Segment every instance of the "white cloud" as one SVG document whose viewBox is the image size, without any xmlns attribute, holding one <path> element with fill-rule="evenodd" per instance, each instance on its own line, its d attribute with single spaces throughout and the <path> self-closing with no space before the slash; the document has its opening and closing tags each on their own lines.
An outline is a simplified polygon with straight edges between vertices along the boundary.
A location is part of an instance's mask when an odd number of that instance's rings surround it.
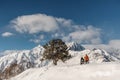
<svg viewBox="0 0 120 80">
<path fill-rule="evenodd" d="M 69 27 L 72 25 L 73 21 L 69 19 L 67 20 L 63 18 L 55 18 L 57 22 L 60 26 Z"/>
<path fill-rule="evenodd" d="M 52 38 L 59 38 L 64 37 L 65 34 L 63 33 L 54 33 L 53 35 L 52 33 Z"/>
<path fill-rule="evenodd" d="M 35 39 L 30 39 L 30 41 L 35 43 L 39 43 L 44 39 L 44 35 L 41 35 Z"/>
<path fill-rule="evenodd" d="M 45 15 L 43 14 L 36 14 L 32 15 L 29 15 L 21 16 L 11 21 L 12 27 L 13 28 L 20 33 L 26 33 L 26 32 L 30 34 L 37 33 L 41 31 L 48 32 L 54 31 L 54 30 L 58 29 L 58 25 L 54 17 Z"/>
<path fill-rule="evenodd" d="M 79 26 L 76 26 L 74 25 L 72 20 L 68 19 L 61 18 L 57 18 L 52 16 L 50 16 L 43 14 L 35 14 L 31 15 L 28 15 L 20 16 L 12 20 L 10 25 L 12 25 L 10 26 L 18 32 L 21 33 L 27 33 L 31 34 L 38 33 L 42 31 L 43 32 L 53 32 L 57 30 L 63 29 L 72 30 Z"/>
<path fill-rule="evenodd" d="M 120 40 L 110 40 L 108 44 L 100 44 L 102 43 L 101 34 L 101 29 L 95 27 L 91 25 L 79 25 L 74 23 L 71 19 L 59 18 L 51 16 L 50 16 L 43 14 L 34 14 L 32 15 L 26 15 L 18 17 L 11 21 L 10 26 L 15 30 L 20 33 L 23 33 L 23 35 L 27 33 L 28 34 L 34 37 L 31 38 L 33 39 L 30 39 L 31 42 L 38 43 L 45 41 L 45 39 L 54 38 L 60 38 L 67 42 L 72 41 L 76 41 L 82 43 L 87 43 L 91 45 L 83 45 L 89 48 L 94 48 L 94 47 L 98 48 L 102 48 L 108 50 L 108 51 L 112 48 L 119 48 L 120 50 Z M 1 35 L 4 37 L 8 37 L 13 35 L 13 34 L 9 32 L 6 32 Z M 39 34 L 43 34 L 44 35 L 39 35 Z"/>
<path fill-rule="evenodd" d="M 50 16 L 43 14 L 34 14 L 32 15 L 27 15 L 21 16 L 11 21 L 11 24 L 10 24 L 12 28 L 16 30 L 17 32 L 22 33 L 26 33 L 31 35 L 36 34 L 42 33 L 42 34 L 46 33 L 44 34 L 48 34 L 44 36 L 46 37 L 49 36 L 50 39 L 50 37 L 53 38 L 60 38 L 64 40 L 65 41 L 77 41 L 83 43 L 87 43 L 98 44 L 102 42 L 101 38 L 99 37 L 101 37 L 101 33 L 100 29 L 93 27 L 95 26 L 87 25 L 89 26 L 75 24 L 71 19 L 59 18 L 51 16 Z M 42 39 L 38 36 L 37 38 L 29 40 L 36 43 L 39 43 L 41 40 Z"/>
<path fill-rule="evenodd" d="M 85 29 L 83 30 L 79 29 L 81 30 L 75 30 L 75 31 L 70 33 L 62 39 L 65 39 L 63 40 L 72 41 L 70 40 L 75 41 L 82 43 L 88 43 L 97 44 L 101 43 L 101 39 L 100 38 L 101 35 L 100 32 L 101 34 L 100 29 L 94 28 L 93 26 L 89 26 Z"/>
<path fill-rule="evenodd" d="M 4 32 L 3 34 L 2 32 L 2 37 L 9 37 L 15 35 L 13 33 L 9 32 Z"/>
<path fill-rule="evenodd" d="M 85 47 L 91 49 L 95 48 L 99 48 L 107 50 L 109 52 L 114 49 L 117 49 L 115 50 L 120 49 L 120 39 L 117 40 L 110 40 L 108 44 L 99 44 L 95 45 L 91 44 L 84 45 Z"/>
<path fill-rule="evenodd" d="M 117 48 L 120 48 L 120 40 L 111 40 L 110 42 L 109 40 L 109 45 Z"/>
<path fill-rule="evenodd" d="M 40 43 L 41 40 L 39 39 L 30 39 L 30 41 L 36 43 Z"/>
</svg>

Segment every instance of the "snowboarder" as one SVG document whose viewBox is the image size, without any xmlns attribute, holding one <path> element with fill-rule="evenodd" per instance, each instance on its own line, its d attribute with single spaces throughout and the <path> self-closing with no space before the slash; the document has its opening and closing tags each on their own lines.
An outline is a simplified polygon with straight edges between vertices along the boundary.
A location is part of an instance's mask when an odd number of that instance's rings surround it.
<svg viewBox="0 0 120 80">
<path fill-rule="evenodd" d="M 84 56 L 84 61 L 86 64 L 89 63 L 89 58 L 87 54 Z"/>
<path fill-rule="evenodd" d="M 84 59 L 85 58 L 81 57 L 80 62 L 81 65 L 84 64 Z"/>
</svg>

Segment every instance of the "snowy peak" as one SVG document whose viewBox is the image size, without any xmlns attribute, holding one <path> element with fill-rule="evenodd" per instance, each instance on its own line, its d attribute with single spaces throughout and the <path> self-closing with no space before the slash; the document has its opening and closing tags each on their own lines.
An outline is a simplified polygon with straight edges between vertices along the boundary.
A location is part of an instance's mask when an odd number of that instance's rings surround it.
<svg viewBox="0 0 120 80">
<path fill-rule="evenodd" d="M 67 62 L 70 63 L 71 65 L 71 63 L 75 64 L 79 64 L 80 62 L 80 58 L 85 56 L 87 54 L 89 56 L 89 60 L 91 60 L 88 62 L 92 63 L 96 63 L 109 62 L 119 61 L 120 60 L 115 57 L 111 55 L 104 50 L 102 49 L 97 49 L 93 50 L 85 49 L 87 50 L 79 51 L 71 51 L 70 49 L 69 53 L 72 55 L 72 59 L 71 59 Z"/>
<path fill-rule="evenodd" d="M 43 49 L 45 49 L 40 45 L 39 45 L 35 47 L 31 50 L 35 50 L 33 51 L 38 50 L 36 51 Z"/>
<path fill-rule="evenodd" d="M 93 51 L 92 49 L 89 55 L 91 59 L 91 62 L 95 62 L 99 63 L 104 62 L 108 62 L 112 61 L 111 57 L 105 50 L 99 49 L 94 49 Z"/>
<path fill-rule="evenodd" d="M 11 76 L 16 75 L 20 73 L 29 68 L 36 67 L 40 67 L 41 62 L 40 64 L 40 58 L 44 51 L 44 48 L 43 47 L 39 45 L 39 46 L 36 47 L 31 50 L 14 51 L 5 51 L 6 54 L 4 56 L 0 57 L 0 75 L 1 73 L 0 78 L 5 79 L 3 78 L 13 77 Z M 15 72 L 17 73 L 12 73 Z"/>
<path fill-rule="evenodd" d="M 90 58 L 91 63 L 96 63 L 109 62 L 118 61 L 118 59 L 114 57 L 104 50 L 102 49 L 92 49 L 94 50 L 90 50 L 88 54 Z"/>
<path fill-rule="evenodd" d="M 30 54 L 31 53 L 35 55 L 41 56 L 43 54 L 44 50 L 44 48 L 40 45 L 37 46 L 30 50 Z"/>
<path fill-rule="evenodd" d="M 69 42 L 71 43 L 67 43 L 68 49 L 68 50 L 81 51 L 86 49 L 82 46 L 81 45 L 80 43 L 74 42 Z"/>
</svg>

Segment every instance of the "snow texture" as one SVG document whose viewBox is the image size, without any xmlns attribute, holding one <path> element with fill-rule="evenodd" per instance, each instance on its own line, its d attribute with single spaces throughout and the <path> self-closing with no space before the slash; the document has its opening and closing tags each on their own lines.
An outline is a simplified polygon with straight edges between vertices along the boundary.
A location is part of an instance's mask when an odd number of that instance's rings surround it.
<svg viewBox="0 0 120 80">
<path fill-rule="evenodd" d="M 51 66 L 47 67 L 39 68 L 29 69 L 25 71 L 19 75 L 9 80 L 119 80 L 120 72 L 120 63 L 101 63 L 99 64 L 79 65 L 61 65 L 60 67 L 60 65 L 49 67 Z"/>
<path fill-rule="evenodd" d="M 81 45 L 80 43 L 74 42 L 69 42 L 71 43 L 67 43 L 68 49 L 68 50 L 81 51 L 86 49 L 82 46 Z"/>
<path fill-rule="evenodd" d="M 22 64 L 25 70 L 25 71 L 18 75 L 10 79 L 11 80 L 114 80 L 119 80 L 120 70 L 120 59 L 113 56 L 104 50 L 102 49 L 95 49 L 91 50 L 87 49 L 83 50 L 84 49 L 80 50 L 80 49 L 76 51 L 73 49 L 69 50 L 70 55 L 71 53 L 72 58 L 68 60 L 64 63 L 62 61 L 58 61 L 58 62 L 57 66 L 53 65 L 52 61 L 46 60 L 42 62 L 40 60 L 44 51 L 44 49 L 42 46 L 38 45 L 38 46 L 34 48 L 31 50 L 13 51 L 7 51 L 3 53 L 5 53 L 3 57 L 2 55 L 0 58 L 0 71 L 2 72 L 13 63 Z M 90 59 L 89 64 L 81 65 L 80 64 L 80 58 L 84 56 L 85 54 L 89 54 L 88 55 Z M 29 68 L 26 67 L 28 62 L 32 63 L 33 67 L 29 69 Z M 75 47 L 80 46 L 82 45 L 78 45 Z M 73 46 L 74 44 L 70 45 Z"/>
<path fill-rule="evenodd" d="M 39 46 L 36 47 L 31 50 L 16 51 L 5 51 L 4 54 L 5 52 L 4 56 L 1 56 L 0 59 L 0 71 L 2 72 L 8 67 L 12 64 L 17 63 L 18 64 L 22 64 L 25 69 L 28 69 L 26 67 L 28 62 L 29 64 L 29 62 L 33 64 L 35 68 L 36 67 L 40 66 L 40 63 L 41 65 L 39 58 L 40 60 L 40 57 L 42 54 L 44 50 L 44 48 L 43 47 L 39 45 Z"/>
</svg>

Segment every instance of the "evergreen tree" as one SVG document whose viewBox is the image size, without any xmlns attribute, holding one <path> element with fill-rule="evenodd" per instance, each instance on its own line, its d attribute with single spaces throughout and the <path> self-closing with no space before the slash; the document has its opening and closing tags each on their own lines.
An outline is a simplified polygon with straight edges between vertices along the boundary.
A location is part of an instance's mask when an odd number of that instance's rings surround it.
<svg viewBox="0 0 120 80">
<path fill-rule="evenodd" d="M 54 39 L 50 41 L 45 45 L 43 46 L 45 49 L 44 53 L 43 54 L 43 58 L 45 59 L 49 59 L 53 60 L 53 62 L 56 66 L 57 64 L 57 62 L 59 59 L 63 61 L 63 62 L 70 58 L 72 56 L 70 55 L 69 54 L 67 48 L 68 48 L 66 44 L 60 39 Z"/>
</svg>

